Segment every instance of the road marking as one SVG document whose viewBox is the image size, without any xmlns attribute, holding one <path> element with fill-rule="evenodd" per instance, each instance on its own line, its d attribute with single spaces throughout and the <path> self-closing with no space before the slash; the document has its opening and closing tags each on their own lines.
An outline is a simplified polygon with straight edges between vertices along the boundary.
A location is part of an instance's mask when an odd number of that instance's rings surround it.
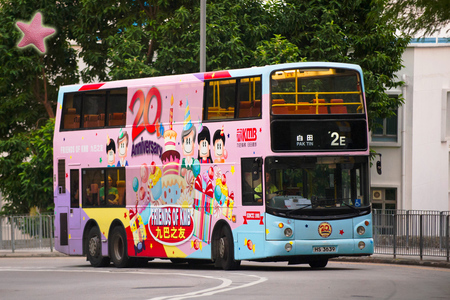
<svg viewBox="0 0 450 300">
<path fill-rule="evenodd" d="M 40 268 L 20 267 L 0 267 L 0 272 L 9 272 L 13 271 L 20 272 L 58 272 L 81 273 L 88 273 L 131 274 L 142 275 L 142 274 L 158 276 L 160 277 L 165 276 L 185 276 L 194 277 L 220 281 L 221 283 L 217 286 L 183 294 L 174 295 L 151 298 L 148 300 L 178 300 L 212 295 L 229 291 L 245 288 L 262 283 L 268 280 L 266 277 L 262 277 L 255 275 L 244 274 L 242 273 L 226 272 L 227 277 L 242 277 L 247 278 L 247 283 L 239 284 L 228 278 L 214 276 L 194 274 L 189 274 L 176 272 L 164 273 L 157 273 L 138 271 L 126 271 L 114 269 L 110 270 L 100 270 L 96 269 L 76 270 Z"/>
<path fill-rule="evenodd" d="M 255 281 L 246 283 L 238 286 L 231 286 L 232 282 L 230 279 L 230 284 L 226 286 L 222 285 L 215 287 L 197 291 L 178 295 L 173 295 L 169 296 L 159 297 L 148 299 L 151 300 L 176 300 L 192 298 L 196 297 L 209 296 L 216 294 L 238 289 L 245 288 L 262 283 L 268 280 L 266 277 L 262 277 L 255 275 L 250 275 L 238 273 L 231 273 L 227 272 L 227 274 L 234 275 L 250 277 L 257 279 Z M 197 277 L 218 279 L 217 277 L 189 274 L 184 274 L 182 275 Z"/>
</svg>

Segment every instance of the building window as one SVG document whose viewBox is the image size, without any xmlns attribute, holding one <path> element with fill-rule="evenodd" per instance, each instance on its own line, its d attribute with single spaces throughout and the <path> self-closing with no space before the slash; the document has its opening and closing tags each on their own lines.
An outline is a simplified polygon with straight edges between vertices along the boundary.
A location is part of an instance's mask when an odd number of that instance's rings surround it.
<svg viewBox="0 0 450 300">
<path fill-rule="evenodd" d="M 383 119 L 377 117 L 374 121 L 374 128 L 372 132 L 372 142 L 398 142 L 398 110 L 395 108 L 394 113 L 391 117 Z M 398 98 L 398 95 L 390 95 L 389 98 Z"/>
<path fill-rule="evenodd" d="M 382 210 L 384 211 L 389 210 L 393 210 L 397 209 L 397 189 L 395 188 L 372 188 L 372 205 L 373 209 Z"/>
<path fill-rule="evenodd" d="M 375 123 L 374 129 L 372 133 L 372 141 L 377 142 L 397 142 L 398 130 L 398 118 L 397 114 L 398 110 L 396 109 L 393 116 L 384 119 L 376 118 Z"/>
</svg>

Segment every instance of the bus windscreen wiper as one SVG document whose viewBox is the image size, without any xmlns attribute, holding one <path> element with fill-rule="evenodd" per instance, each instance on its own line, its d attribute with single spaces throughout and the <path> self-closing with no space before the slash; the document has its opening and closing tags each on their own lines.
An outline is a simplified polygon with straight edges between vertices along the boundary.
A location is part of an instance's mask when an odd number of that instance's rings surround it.
<svg viewBox="0 0 450 300">
<path fill-rule="evenodd" d="M 336 199 L 336 202 L 345 206 L 349 207 L 353 210 L 358 211 L 358 209 L 357 209 L 353 206 L 349 204 L 344 202 L 345 199 Z M 348 197 L 347 199 L 349 199 Z"/>
<path fill-rule="evenodd" d="M 288 211 L 286 214 L 288 216 L 292 215 L 294 213 L 302 210 L 308 207 L 312 207 L 312 203 L 310 204 L 302 204 L 304 205 L 303 207 Z"/>
</svg>

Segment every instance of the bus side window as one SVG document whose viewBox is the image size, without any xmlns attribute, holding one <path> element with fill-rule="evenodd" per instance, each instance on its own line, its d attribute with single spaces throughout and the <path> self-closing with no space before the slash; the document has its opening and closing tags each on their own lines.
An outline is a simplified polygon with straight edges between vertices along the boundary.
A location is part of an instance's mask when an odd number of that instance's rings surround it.
<svg viewBox="0 0 450 300">
<path fill-rule="evenodd" d="M 127 88 L 122 88 L 120 89 L 115 89 L 109 91 L 107 99 L 107 110 L 108 126 L 125 126 L 126 122 L 127 95 Z"/>
<path fill-rule="evenodd" d="M 227 79 L 225 80 L 221 80 L 211 81 L 205 82 L 205 101 L 204 101 L 207 113 L 203 119 L 211 120 L 234 119 L 236 103 L 236 79 Z"/>
<path fill-rule="evenodd" d="M 82 203 L 83 207 L 98 207 L 104 204 L 101 202 L 100 192 L 104 183 L 105 173 L 103 169 L 82 169 Z"/>
<path fill-rule="evenodd" d="M 89 92 L 85 93 L 83 100 L 83 107 L 82 105 L 83 113 L 83 128 L 89 128 L 104 127 L 104 119 L 106 99 L 106 91 L 95 91 L 93 92 Z"/>
<path fill-rule="evenodd" d="M 79 196 L 80 195 L 79 190 L 79 170 L 77 169 L 74 169 L 70 170 L 70 188 L 71 186 L 70 195 L 70 207 L 73 208 L 78 208 L 80 207 Z"/>
<path fill-rule="evenodd" d="M 258 77 L 241 78 L 239 79 L 238 90 L 238 102 L 239 106 L 238 109 L 237 118 L 261 118 L 261 107 L 260 102 L 262 90 L 261 77 L 257 76 Z"/>
<path fill-rule="evenodd" d="M 80 128 L 80 124 L 81 118 L 80 119 L 81 108 L 82 94 L 77 94 L 71 93 L 64 96 L 64 104 L 62 112 L 61 123 L 60 128 L 61 130 L 68 129 L 75 129 Z"/>
<path fill-rule="evenodd" d="M 259 157 L 255 158 L 241 158 L 241 164 L 242 186 L 242 205 L 263 205 L 262 198 L 262 192 L 258 192 L 258 187 L 261 187 L 262 181 L 261 182 L 262 166 L 262 158 Z"/>
</svg>

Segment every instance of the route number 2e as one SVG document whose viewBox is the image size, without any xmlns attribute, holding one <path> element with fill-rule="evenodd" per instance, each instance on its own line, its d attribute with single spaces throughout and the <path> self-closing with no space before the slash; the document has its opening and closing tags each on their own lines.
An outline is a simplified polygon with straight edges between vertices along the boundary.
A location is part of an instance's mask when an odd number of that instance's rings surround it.
<svg viewBox="0 0 450 300">
<path fill-rule="evenodd" d="M 345 136 L 341 136 L 338 132 L 329 132 L 329 135 L 330 133 L 332 139 L 331 144 L 331 146 L 345 146 L 346 144 L 346 138 Z"/>
</svg>

